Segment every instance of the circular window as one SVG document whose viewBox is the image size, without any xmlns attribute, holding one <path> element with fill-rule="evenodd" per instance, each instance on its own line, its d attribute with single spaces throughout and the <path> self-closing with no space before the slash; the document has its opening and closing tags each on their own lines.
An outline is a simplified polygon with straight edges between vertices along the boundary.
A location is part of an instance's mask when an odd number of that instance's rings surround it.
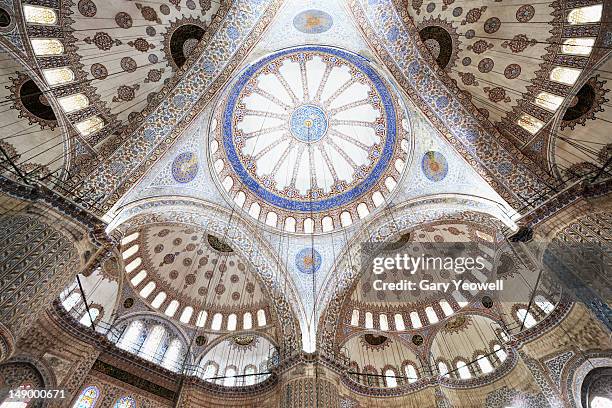
<svg viewBox="0 0 612 408">
<path fill-rule="evenodd" d="M 400 124 L 405 114 L 383 78 L 360 56 L 336 48 L 308 46 L 281 51 L 266 57 L 247 68 L 234 82 L 215 116 L 215 122 L 223 124 L 213 129 L 210 148 L 212 162 L 222 186 L 237 204 L 268 225 L 294 232 L 324 232 L 352 224 L 385 202 L 401 179 L 409 149 L 409 125 Z M 356 210 L 363 203 L 361 211 Z"/>
</svg>

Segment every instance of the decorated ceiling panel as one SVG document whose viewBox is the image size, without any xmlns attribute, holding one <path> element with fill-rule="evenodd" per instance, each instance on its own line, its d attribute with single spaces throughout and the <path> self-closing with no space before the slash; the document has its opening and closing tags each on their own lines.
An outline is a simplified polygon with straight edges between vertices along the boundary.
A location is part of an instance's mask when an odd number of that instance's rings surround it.
<svg viewBox="0 0 612 408">
<path fill-rule="evenodd" d="M 177 224 L 154 224 L 136 231 L 137 238 L 125 243 L 122 250 L 126 266 L 126 274 L 135 291 L 153 307 L 186 324 L 196 324 L 201 317 L 200 312 L 205 310 L 210 321 L 215 313 L 223 314 L 223 329 L 227 328 L 227 316 L 234 313 L 234 331 L 239 325 L 245 312 L 250 312 L 253 320 L 257 315 L 257 311 L 268 308 L 268 302 L 248 263 L 240 256 L 220 237 L 196 227 Z M 221 321 L 216 329 L 221 329 Z"/>
<path fill-rule="evenodd" d="M 485 2 L 481 4 L 451 0 L 443 1 L 402 0 L 396 2 L 399 11 L 410 16 L 420 37 L 437 65 L 446 73 L 483 116 L 490 121 L 519 148 L 548 171 L 553 166 L 546 153 L 546 125 L 552 125 L 559 113 L 559 108 L 582 72 L 601 58 L 608 46 L 600 25 L 603 9 L 601 2 L 558 1 L 528 4 L 521 2 Z"/>
<path fill-rule="evenodd" d="M 35 178 L 48 177 L 51 172 L 55 172 L 55 176 L 61 177 L 68 164 L 66 154 L 69 148 L 67 137 L 63 132 L 61 119 L 56 113 L 57 105 L 53 105 L 39 87 L 40 82 L 34 79 L 25 71 L 8 58 L 4 57 L 0 62 L 0 74 L 3 79 L 3 84 L 0 88 L 0 99 L 2 103 L 0 118 L 3 128 L 0 144 L 2 161 L 10 158 L 23 175 L 28 175 Z M 12 166 L 8 171 L 13 172 Z M 18 177 L 17 173 L 12 176 Z"/>
</svg>

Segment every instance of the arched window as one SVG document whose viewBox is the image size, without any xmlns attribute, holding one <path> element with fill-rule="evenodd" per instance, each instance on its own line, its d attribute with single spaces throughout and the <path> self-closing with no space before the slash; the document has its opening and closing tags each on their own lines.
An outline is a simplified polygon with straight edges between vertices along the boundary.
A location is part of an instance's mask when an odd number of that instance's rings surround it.
<svg viewBox="0 0 612 408">
<path fill-rule="evenodd" d="M 443 376 L 447 377 L 448 375 L 448 368 L 446 364 L 444 362 L 440 361 L 439 363 L 438 361 L 438 370 L 440 375 Z"/>
<path fill-rule="evenodd" d="M 493 348 L 496 355 L 502 363 L 507 357 L 507 353 L 502 348 L 499 344 L 495 344 Z"/>
<path fill-rule="evenodd" d="M 259 309 L 257 313 L 257 318 L 258 326 L 264 326 L 267 324 L 265 311 L 263 309 Z"/>
<path fill-rule="evenodd" d="M 388 319 L 386 314 L 380 314 L 379 317 L 379 326 L 381 330 L 385 331 L 389 330 Z"/>
<path fill-rule="evenodd" d="M 492 372 L 493 370 L 491 363 L 488 358 L 483 355 L 478 355 L 477 358 L 478 364 L 482 372 L 485 374 Z"/>
<path fill-rule="evenodd" d="M 517 310 L 516 314 L 520 324 L 526 328 L 530 328 L 536 325 L 538 323 L 535 319 L 532 314 L 525 309 L 523 308 Z"/>
<path fill-rule="evenodd" d="M 554 305 L 543 296 L 542 295 L 538 295 L 536 296 L 535 296 L 534 300 L 536 304 L 543 312 L 547 314 L 551 312 L 554 308 Z"/>
<path fill-rule="evenodd" d="M 157 356 L 158 349 L 166 333 L 166 331 L 163 326 L 159 325 L 155 325 L 152 329 L 147 336 L 139 353 L 140 356 L 146 359 L 151 360 L 155 360 Z"/>
<path fill-rule="evenodd" d="M 415 368 L 412 364 L 409 364 L 405 366 L 405 374 L 409 383 L 413 383 L 417 381 L 418 379 L 418 374 Z"/>
<path fill-rule="evenodd" d="M 132 285 L 135 286 L 139 285 L 146 277 L 147 276 L 147 272 L 145 270 L 141 270 L 139 273 L 134 276 L 131 280 Z M 127 268 L 126 266 L 126 270 L 127 272 Z M 141 258 L 136 258 L 139 259 Z"/>
<path fill-rule="evenodd" d="M 577 8 L 570 11 L 567 18 L 569 23 L 573 25 L 576 24 L 581 24 L 599 22 L 601 18 L 603 6 L 602 4 L 595 5 Z"/>
<path fill-rule="evenodd" d="M 394 321 L 396 330 L 401 331 L 405 330 L 405 326 L 402 315 L 398 313 L 394 315 Z"/>
<path fill-rule="evenodd" d="M 443 300 L 439 302 L 439 303 L 443 312 L 446 315 L 444 316 L 449 316 L 453 314 L 454 312 L 450 304 L 445 300 Z"/>
<path fill-rule="evenodd" d="M 196 321 L 196 326 L 199 327 L 204 327 L 205 324 L 207 319 L 207 312 L 202 310 L 202 311 L 199 312 L 198 317 Z"/>
<path fill-rule="evenodd" d="M 216 364 L 211 361 L 208 361 L 208 362 L 205 366 L 202 376 L 203 379 L 208 380 L 217 376 L 217 372 L 218 368 Z M 202 363 L 205 361 L 203 359 L 200 366 L 203 367 Z"/>
<path fill-rule="evenodd" d="M 413 328 L 419 328 L 422 326 L 420 318 L 417 312 L 412 312 L 410 313 L 410 317 L 411 323 Z"/>
<path fill-rule="evenodd" d="M 62 302 L 63 307 L 68 311 L 72 310 L 79 302 L 81 299 L 81 294 L 77 292 L 73 292 L 65 299 Z"/>
<path fill-rule="evenodd" d="M 233 314 L 233 313 L 229 315 L 227 321 L 227 330 L 230 331 L 235 331 L 237 327 L 237 318 L 236 314 Z"/>
<path fill-rule="evenodd" d="M 244 382 L 245 385 L 251 385 L 255 384 L 256 380 L 256 376 L 254 375 L 257 371 L 255 366 L 251 365 L 249 365 L 245 367 L 244 373 L 246 376 Z"/>
<path fill-rule="evenodd" d="M 236 384 L 236 370 L 235 368 L 230 366 L 226 368 L 224 376 L 224 380 L 223 385 L 226 386 L 235 386 Z"/>
<path fill-rule="evenodd" d="M 165 292 L 162 291 L 157 294 L 151 304 L 151 306 L 157 309 L 162 305 L 165 300 L 167 296 Z"/>
<path fill-rule="evenodd" d="M 131 322 L 128 327 L 124 332 L 117 344 L 117 346 L 125 350 L 130 351 L 135 351 L 138 345 L 137 343 L 144 328 L 144 325 L 142 321 L 137 320 Z"/>
<path fill-rule="evenodd" d="M 373 328 L 373 316 L 371 312 L 366 312 L 365 315 L 365 328 L 369 329 Z"/>
<path fill-rule="evenodd" d="M 457 361 L 456 366 L 458 373 L 458 374 L 461 379 L 468 379 L 472 377 L 471 373 L 468 367 L 465 362 L 460 360 L 461 361 Z"/>
<path fill-rule="evenodd" d="M 252 315 L 250 312 L 246 312 L 243 316 L 243 329 L 246 330 L 250 330 L 252 327 Z"/>
<path fill-rule="evenodd" d="M 86 310 L 85 312 L 82 316 L 79 322 L 81 324 L 87 327 L 91 327 L 92 325 L 92 321 L 95 322 L 100 313 L 99 309 L 95 307 L 89 309 L 89 314 Z"/>
<path fill-rule="evenodd" d="M 573 85 L 576 81 L 580 75 L 581 70 L 572 68 L 562 67 L 556 67 L 551 70 L 549 75 L 549 79 L 553 81 L 562 83 L 568 85 Z"/>
<path fill-rule="evenodd" d="M 155 290 L 156 286 L 155 282 L 151 281 L 150 282 L 149 281 L 140 292 L 140 296 L 146 299 L 147 297 L 151 295 L 151 293 Z"/>
<path fill-rule="evenodd" d="M 425 311 L 426 315 L 430 323 L 433 324 L 437 323 L 439 321 L 436 313 L 432 306 L 430 306 L 425 309 Z"/>
<path fill-rule="evenodd" d="M 214 330 L 219 330 L 221 329 L 222 321 L 223 316 L 219 313 L 216 313 L 213 317 L 211 325 L 211 329 Z"/>
<path fill-rule="evenodd" d="M 98 116 L 93 116 L 75 124 L 75 126 L 79 132 L 83 136 L 87 136 L 95 133 L 102 129 L 105 125 L 103 119 Z"/>
<path fill-rule="evenodd" d="M 351 317 L 351 325 L 354 326 L 358 326 L 359 324 L 359 310 L 357 309 L 353 309 Z"/>
<path fill-rule="evenodd" d="M 96 403 L 99 396 L 99 389 L 95 386 L 89 386 L 84 388 L 79 397 L 75 402 L 72 408 L 94 408 Z"/>
<path fill-rule="evenodd" d="M 70 69 L 66 67 L 62 67 L 58 68 L 47 69 L 43 70 L 43 74 L 49 86 L 53 86 L 62 84 L 74 81 L 75 77 L 74 72 Z"/>
<path fill-rule="evenodd" d="M 173 317 L 176 313 L 180 305 L 178 301 L 176 300 L 172 300 L 169 304 L 164 313 L 165 314 L 170 317 Z M 143 297 L 145 297 L 145 298 L 149 295 Z"/>
<path fill-rule="evenodd" d="M 48 25 L 52 25 L 57 24 L 57 16 L 56 12 L 52 8 L 36 6 L 32 5 L 24 5 L 23 7 L 24 15 L 26 22 L 36 24 Z"/>
<path fill-rule="evenodd" d="M 396 374 L 394 370 L 389 368 L 385 372 L 385 380 L 387 387 L 392 388 L 397 386 L 397 381 Z"/>
<path fill-rule="evenodd" d="M 172 371 L 176 371 L 179 366 L 180 360 L 179 362 L 180 355 L 182 348 L 182 344 L 179 339 L 175 339 L 171 341 L 169 346 L 164 355 L 163 361 L 162 362 L 162 366 Z"/>
<path fill-rule="evenodd" d="M 88 107 L 90 103 L 89 99 L 85 95 L 81 93 L 77 93 L 58 99 L 59 104 L 66 113 L 77 111 Z"/>
<path fill-rule="evenodd" d="M 135 400 L 131 397 L 124 396 L 124 397 L 119 398 L 115 403 L 113 407 L 114 408 L 136 408 L 136 404 Z"/>
</svg>

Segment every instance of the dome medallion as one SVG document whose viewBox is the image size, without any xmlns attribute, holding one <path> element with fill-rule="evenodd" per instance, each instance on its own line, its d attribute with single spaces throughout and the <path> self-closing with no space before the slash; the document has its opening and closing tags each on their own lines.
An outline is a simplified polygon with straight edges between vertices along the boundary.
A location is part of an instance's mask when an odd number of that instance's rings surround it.
<svg viewBox="0 0 612 408">
<path fill-rule="evenodd" d="M 308 231 L 308 218 L 312 224 L 312 231 L 327 230 L 321 223 L 324 217 L 331 217 L 331 229 L 349 224 L 371 212 L 378 204 L 371 199 L 375 192 L 387 198 L 400 179 L 410 144 L 401 142 L 410 135 L 398 124 L 405 115 L 385 81 L 370 65 L 367 60 L 355 54 L 329 47 L 306 46 L 281 51 L 265 57 L 244 70 L 230 88 L 224 104 L 220 104 L 216 116 L 219 122 L 211 144 L 212 159 L 219 174 L 219 180 L 232 199 L 252 215 L 270 225 L 297 232 Z M 264 210 L 255 212 L 249 209 L 254 203 Z M 356 207 L 363 203 L 368 209 L 358 212 Z M 295 227 L 284 225 L 289 217 Z M 268 216 L 271 211 L 275 214 L 271 221 Z M 349 213 L 341 220 L 341 212 Z"/>
</svg>

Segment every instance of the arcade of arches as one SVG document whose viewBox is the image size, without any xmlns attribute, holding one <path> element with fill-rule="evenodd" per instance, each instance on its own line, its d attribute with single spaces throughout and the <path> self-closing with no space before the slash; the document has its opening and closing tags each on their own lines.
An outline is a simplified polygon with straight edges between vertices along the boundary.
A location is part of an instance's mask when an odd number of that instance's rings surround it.
<svg viewBox="0 0 612 408">
<path fill-rule="evenodd" d="M 531 3 L 515 0 L 161 0 L 0 0 L 0 125 L 0 408 L 168 408 L 172 407 L 389 408 L 612 408 L 612 107 L 610 101 L 612 78 L 612 2 L 607 0 L 560 0 Z M 480 267 L 439 265 L 414 272 L 395 264 L 379 276 L 370 263 L 395 254 L 420 259 L 432 254 L 452 260 L 477 258 Z M 377 283 L 414 282 L 416 288 L 377 290 Z"/>
</svg>

